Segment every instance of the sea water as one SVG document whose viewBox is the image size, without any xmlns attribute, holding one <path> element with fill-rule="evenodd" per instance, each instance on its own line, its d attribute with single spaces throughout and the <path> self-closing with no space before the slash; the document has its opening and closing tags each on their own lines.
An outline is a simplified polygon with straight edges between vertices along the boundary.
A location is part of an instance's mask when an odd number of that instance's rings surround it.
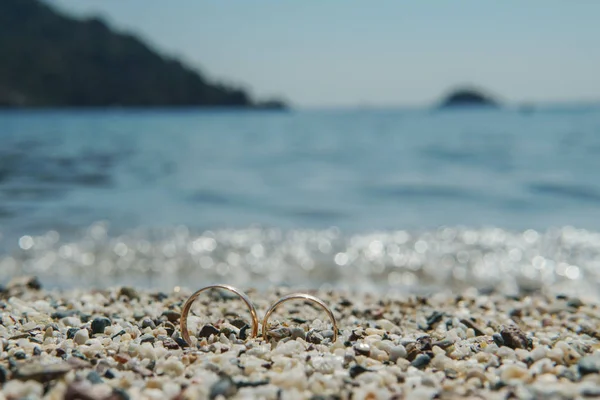
<svg viewBox="0 0 600 400">
<path fill-rule="evenodd" d="M 524 113 L 517 110 L 326 110 L 279 112 L 261 112 L 214 110 L 0 111 L 0 283 L 20 274 L 37 274 L 48 286 L 106 286 L 129 283 L 165 290 L 180 285 L 194 287 L 217 281 L 257 287 L 279 284 L 308 287 L 339 287 L 367 290 L 404 290 L 417 292 L 474 287 L 483 291 L 498 290 L 509 293 L 531 290 L 596 294 L 600 283 L 600 108 L 553 108 Z"/>
</svg>

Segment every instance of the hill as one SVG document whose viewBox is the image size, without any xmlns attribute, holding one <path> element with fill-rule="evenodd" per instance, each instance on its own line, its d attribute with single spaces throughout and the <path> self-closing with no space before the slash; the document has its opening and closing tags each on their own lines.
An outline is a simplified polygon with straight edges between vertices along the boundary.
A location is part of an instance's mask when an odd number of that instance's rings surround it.
<svg viewBox="0 0 600 400">
<path fill-rule="evenodd" d="M 276 99 L 263 102 L 256 102 L 242 89 L 208 81 L 201 73 L 175 59 L 162 55 L 134 36 L 114 31 L 99 18 L 80 20 L 62 14 L 38 0 L 0 0 L 0 106 L 19 107 L 101 107 L 110 106 L 137 107 L 160 106 L 199 106 L 283 108 L 284 104 Z"/>
</svg>

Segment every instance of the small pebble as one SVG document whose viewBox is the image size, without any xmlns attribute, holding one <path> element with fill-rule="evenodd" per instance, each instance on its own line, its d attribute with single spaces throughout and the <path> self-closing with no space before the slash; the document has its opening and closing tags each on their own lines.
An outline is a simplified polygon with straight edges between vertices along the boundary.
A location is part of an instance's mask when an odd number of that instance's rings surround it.
<svg viewBox="0 0 600 400">
<path fill-rule="evenodd" d="M 58 363 L 48 364 L 47 365 L 35 363 L 22 365 L 18 368 L 15 374 L 18 379 L 27 380 L 34 380 L 44 382 L 53 380 L 69 372 L 72 368 L 70 364 L 63 362 Z"/>
<path fill-rule="evenodd" d="M 209 324 L 205 325 L 204 325 L 198 334 L 199 337 L 208 338 L 212 335 L 218 335 L 220 332 L 217 328 Z"/>
<path fill-rule="evenodd" d="M 299 327 L 293 327 L 290 331 L 290 335 L 293 340 L 300 338 L 304 340 L 306 336 L 305 330 Z"/>
<path fill-rule="evenodd" d="M 86 378 L 89 381 L 93 384 L 99 384 L 103 383 L 103 381 L 99 374 L 95 371 L 90 371 L 92 372 L 89 372 Z"/>
<path fill-rule="evenodd" d="M 137 290 L 131 287 L 122 287 L 119 292 L 119 296 L 124 296 L 129 299 L 131 300 L 140 298 L 140 296 Z"/>
<path fill-rule="evenodd" d="M 349 376 L 353 379 L 362 374 L 366 372 L 369 372 L 369 370 L 359 365 L 355 365 L 349 368 Z"/>
<path fill-rule="evenodd" d="M 359 343 L 354 346 L 354 349 L 357 355 L 369 356 L 371 351 L 371 349 L 369 345 L 365 343 Z"/>
<path fill-rule="evenodd" d="M 428 355 L 424 354 L 420 354 L 411 362 L 411 366 L 412 366 L 418 369 L 423 369 L 430 363 L 431 359 Z"/>
<path fill-rule="evenodd" d="M 0 385 L 6 383 L 8 379 L 8 372 L 1 364 L 0 366 Z"/>
<path fill-rule="evenodd" d="M 247 326 L 246 322 L 240 319 L 236 319 L 232 321 L 231 324 L 232 325 L 237 328 L 240 329 L 241 329 L 245 326 Z"/>
<path fill-rule="evenodd" d="M 210 387 L 209 399 L 215 399 L 220 396 L 227 398 L 231 397 L 237 393 L 237 387 L 231 378 L 227 375 L 222 374 L 220 379 Z"/>
<path fill-rule="evenodd" d="M 589 374 L 600 373 L 600 354 L 596 354 L 587 356 L 580 358 L 577 364 L 578 370 L 580 375 L 584 376 Z"/>
<path fill-rule="evenodd" d="M 144 318 L 141 325 L 142 329 L 148 328 L 155 329 L 156 327 L 156 326 L 153 320 L 149 318 Z"/>
<path fill-rule="evenodd" d="M 180 319 L 181 315 L 181 314 L 175 311 L 171 310 L 167 310 L 162 313 L 162 316 L 166 317 L 170 322 L 176 322 Z"/>
<path fill-rule="evenodd" d="M 103 334 L 105 329 L 109 326 L 111 326 L 111 321 L 109 318 L 103 317 L 97 317 L 92 321 L 91 326 L 92 334 Z"/>
<path fill-rule="evenodd" d="M 145 334 L 140 337 L 140 343 L 154 343 L 156 339 L 153 335 L 149 334 Z"/>
<path fill-rule="evenodd" d="M 67 331 L 67 339 L 73 339 L 78 331 L 81 330 L 78 328 L 69 328 Z"/>
<path fill-rule="evenodd" d="M 507 382 L 512 380 L 516 380 L 523 381 L 527 377 L 528 373 L 527 369 L 518 365 L 512 364 L 513 365 L 508 365 L 502 370 L 501 377 L 502 381 Z"/>
<path fill-rule="evenodd" d="M 392 347 L 389 354 L 390 361 L 395 362 L 400 358 L 405 359 L 407 356 L 407 352 L 405 347 L 401 345 L 397 345 L 397 346 Z"/>
<path fill-rule="evenodd" d="M 79 329 L 75 334 L 73 338 L 73 341 L 78 344 L 81 345 L 85 344 L 89 338 L 89 333 L 87 329 Z"/>
<path fill-rule="evenodd" d="M 524 332 L 517 327 L 512 325 L 506 327 L 502 329 L 500 333 L 505 345 L 513 349 L 519 348 L 526 349 L 531 347 L 529 340 L 526 336 Z"/>
</svg>

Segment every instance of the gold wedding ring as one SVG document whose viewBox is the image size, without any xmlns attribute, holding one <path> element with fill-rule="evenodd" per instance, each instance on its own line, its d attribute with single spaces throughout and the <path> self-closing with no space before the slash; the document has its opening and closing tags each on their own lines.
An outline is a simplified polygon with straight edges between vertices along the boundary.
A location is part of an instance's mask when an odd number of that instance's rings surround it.
<svg viewBox="0 0 600 400">
<path fill-rule="evenodd" d="M 331 310 L 323 301 L 316 297 L 308 294 L 300 293 L 295 293 L 283 297 L 273 304 L 266 313 L 263 320 L 262 329 L 262 335 L 264 340 L 268 340 L 267 331 L 268 319 L 275 309 L 277 307 L 281 304 L 288 301 L 296 299 L 307 300 L 315 303 L 321 306 L 325 310 L 333 324 L 333 341 L 331 342 L 336 342 L 338 335 L 338 330 L 336 320 Z"/>
<path fill-rule="evenodd" d="M 252 320 L 252 330 L 250 336 L 252 338 L 256 337 L 258 332 L 258 320 L 257 313 L 254 306 L 246 294 L 238 289 L 232 286 L 224 284 L 217 284 L 202 288 L 191 295 L 184 305 L 180 321 L 180 329 L 184 340 L 191 345 L 191 341 L 187 324 L 188 315 L 192 304 L 197 297 L 203 292 L 210 289 L 224 289 L 234 293 L 240 297 L 244 301 L 248 308 L 249 308 Z"/>
</svg>

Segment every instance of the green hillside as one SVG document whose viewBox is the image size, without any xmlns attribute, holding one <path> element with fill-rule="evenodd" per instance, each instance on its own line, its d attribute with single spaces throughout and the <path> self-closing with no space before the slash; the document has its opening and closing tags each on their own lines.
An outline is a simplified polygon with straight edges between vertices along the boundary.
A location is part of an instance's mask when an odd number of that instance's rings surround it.
<svg viewBox="0 0 600 400">
<path fill-rule="evenodd" d="M 125 107 L 168 106 L 266 107 L 281 108 L 284 104 L 275 100 L 260 103 L 253 100 L 245 90 L 209 81 L 197 71 L 175 59 L 162 55 L 134 36 L 115 32 L 100 19 L 79 20 L 61 14 L 44 3 L 37 0 L 0 0 L 0 105 L 15 107 L 90 107 L 121 106 Z"/>
</svg>

